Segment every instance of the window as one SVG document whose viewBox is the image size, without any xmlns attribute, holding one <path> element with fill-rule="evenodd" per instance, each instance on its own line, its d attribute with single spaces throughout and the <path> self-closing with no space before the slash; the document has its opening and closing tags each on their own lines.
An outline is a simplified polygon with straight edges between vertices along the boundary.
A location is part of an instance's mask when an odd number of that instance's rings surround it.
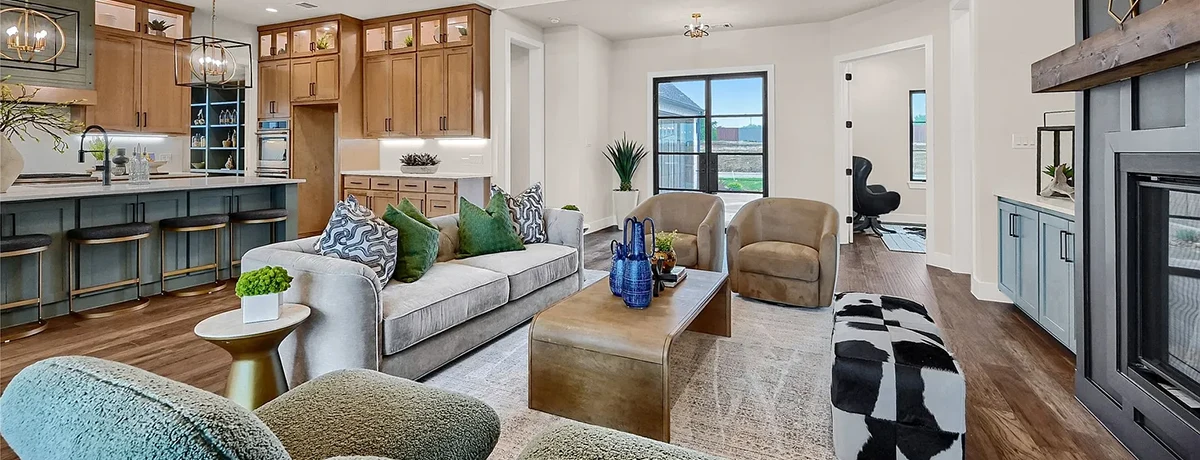
<svg viewBox="0 0 1200 460">
<path fill-rule="evenodd" d="M 926 92 L 922 90 L 912 90 L 909 95 L 910 115 L 909 119 L 910 129 L 910 181 L 917 182 L 925 182 L 927 177 L 927 127 Z"/>
</svg>

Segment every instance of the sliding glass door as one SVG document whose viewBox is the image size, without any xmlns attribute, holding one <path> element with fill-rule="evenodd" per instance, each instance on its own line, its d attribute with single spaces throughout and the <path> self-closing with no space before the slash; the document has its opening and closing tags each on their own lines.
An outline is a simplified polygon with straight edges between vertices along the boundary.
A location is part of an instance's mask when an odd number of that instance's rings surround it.
<svg viewBox="0 0 1200 460">
<path fill-rule="evenodd" d="M 768 153 L 766 72 L 754 73 L 659 78 L 654 80 L 655 127 L 654 138 L 655 193 L 678 191 L 694 191 L 719 194 L 725 199 L 728 211 L 733 211 L 752 199 L 765 196 L 767 190 L 766 157 Z"/>
</svg>

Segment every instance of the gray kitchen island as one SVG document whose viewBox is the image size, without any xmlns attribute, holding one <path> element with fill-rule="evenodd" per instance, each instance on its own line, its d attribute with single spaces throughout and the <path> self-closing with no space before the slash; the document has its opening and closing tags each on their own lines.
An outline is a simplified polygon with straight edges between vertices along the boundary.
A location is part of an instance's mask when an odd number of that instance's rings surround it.
<svg viewBox="0 0 1200 460">
<path fill-rule="evenodd" d="M 281 208 L 288 211 L 288 220 L 267 224 L 230 226 L 220 230 L 220 257 L 217 278 L 226 279 L 237 276 L 237 267 L 230 262 L 252 248 L 270 243 L 273 225 L 276 241 L 291 240 L 297 237 L 298 187 L 304 180 L 234 177 L 197 178 L 156 180 L 146 185 L 123 183 L 105 186 L 94 183 L 79 183 L 14 186 L 0 196 L 0 236 L 48 234 L 53 242 L 42 255 L 42 270 L 39 277 L 36 256 L 9 257 L 0 262 L 0 302 L 8 303 L 37 297 L 39 279 L 42 290 L 44 319 L 69 314 L 68 297 L 70 287 L 68 230 L 141 221 L 153 227 L 150 236 L 143 241 L 139 260 L 135 244 L 109 244 L 80 247 L 77 253 L 77 287 L 96 286 L 133 278 L 140 264 L 141 280 L 136 292 L 134 286 L 77 296 L 74 311 L 83 311 L 160 293 L 160 261 L 164 260 L 168 270 L 214 263 L 214 231 L 183 234 L 168 233 L 166 246 L 161 246 L 159 222 L 169 218 Z M 35 322 L 38 318 L 36 305 L 0 311 L 0 324 L 5 327 Z M 167 290 L 175 290 L 214 282 L 213 270 L 168 279 Z M 231 259 L 230 242 L 231 231 L 237 246 Z"/>
</svg>

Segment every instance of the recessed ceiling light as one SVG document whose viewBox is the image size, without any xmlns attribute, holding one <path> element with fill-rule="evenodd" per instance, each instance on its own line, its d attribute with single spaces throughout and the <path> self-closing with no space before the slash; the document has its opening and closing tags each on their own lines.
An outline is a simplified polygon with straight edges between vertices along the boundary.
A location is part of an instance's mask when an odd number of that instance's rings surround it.
<svg viewBox="0 0 1200 460">
<path fill-rule="evenodd" d="M 552 24 L 556 24 L 560 23 L 560 18 L 556 17 L 552 17 L 551 16 L 550 21 Z"/>
<path fill-rule="evenodd" d="M 273 13 L 277 13 L 278 11 L 277 9 L 268 7 L 268 8 L 264 9 L 268 12 Z"/>
</svg>

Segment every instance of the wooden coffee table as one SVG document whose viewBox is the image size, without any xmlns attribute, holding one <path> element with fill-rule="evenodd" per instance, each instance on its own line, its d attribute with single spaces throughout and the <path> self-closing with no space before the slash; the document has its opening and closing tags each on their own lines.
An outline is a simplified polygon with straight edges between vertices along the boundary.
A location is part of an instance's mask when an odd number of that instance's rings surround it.
<svg viewBox="0 0 1200 460">
<path fill-rule="evenodd" d="M 670 441 L 670 369 L 668 357 L 672 340 L 685 330 L 729 337 L 731 333 L 730 292 L 726 274 L 689 269 L 686 280 L 653 299 L 649 308 L 642 310 L 628 309 L 619 297 L 613 296 L 606 281 L 598 282 L 535 316 L 531 326 L 530 341 L 529 408 L 666 442 Z"/>
</svg>

